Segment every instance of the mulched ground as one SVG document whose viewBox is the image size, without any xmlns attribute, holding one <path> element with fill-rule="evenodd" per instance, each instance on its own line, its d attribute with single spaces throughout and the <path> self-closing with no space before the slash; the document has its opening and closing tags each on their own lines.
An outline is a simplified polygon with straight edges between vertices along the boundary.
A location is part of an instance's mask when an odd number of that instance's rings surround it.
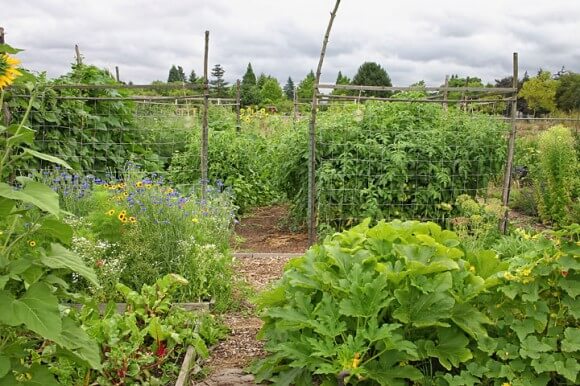
<svg viewBox="0 0 580 386">
<path fill-rule="evenodd" d="M 308 242 L 308 236 L 306 231 L 295 232 L 291 231 L 285 223 L 288 216 L 288 207 L 283 205 L 278 205 L 274 206 L 257 208 L 242 218 L 236 229 L 236 234 L 241 241 L 234 241 L 234 246 L 237 251 L 242 252 L 297 252 L 301 253 L 307 250 Z"/>
<path fill-rule="evenodd" d="M 300 253 L 305 252 L 307 248 L 307 233 L 294 233 L 280 225 L 287 214 L 287 208 L 282 206 L 267 207 L 257 209 L 242 219 L 235 232 L 244 240 L 236 245 L 236 250 L 243 252 L 263 252 L 274 253 L 266 257 L 258 255 L 246 254 L 235 259 L 235 270 L 239 275 L 254 291 L 258 292 L 270 286 L 273 282 L 281 277 L 285 263 L 289 260 L 289 256 L 276 256 L 275 253 Z M 256 336 L 262 324 L 261 320 L 255 316 L 255 311 L 251 303 L 244 301 L 241 310 L 223 315 L 224 321 L 230 330 L 230 335 L 211 350 L 210 358 L 201 366 L 210 373 L 204 380 L 193 381 L 192 385 L 203 386 L 256 386 L 253 376 L 245 371 L 246 367 L 253 361 L 264 356 L 263 342 L 257 340 Z"/>
</svg>

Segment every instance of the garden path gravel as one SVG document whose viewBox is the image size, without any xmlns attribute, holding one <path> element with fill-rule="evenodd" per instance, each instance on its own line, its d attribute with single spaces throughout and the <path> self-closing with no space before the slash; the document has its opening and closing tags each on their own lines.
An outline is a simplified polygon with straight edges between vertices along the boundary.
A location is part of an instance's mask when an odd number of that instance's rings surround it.
<svg viewBox="0 0 580 386">
<path fill-rule="evenodd" d="M 256 210 L 252 214 L 241 221 L 236 230 L 238 234 L 243 237 L 243 242 L 237 245 L 236 249 L 247 253 L 237 253 L 234 262 L 234 269 L 239 278 L 244 279 L 252 289 L 257 292 L 265 289 L 282 276 L 284 264 L 295 254 L 305 252 L 307 245 L 307 236 L 303 233 L 290 233 L 279 226 L 279 221 L 287 211 L 285 207 L 270 207 Z M 253 375 L 247 373 L 246 368 L 253 361 L 264 356 L 263 342 L 257 340 L 256 336 L 263 323 L 256 315 L 253 305 L 247 301 L 243 301 L 241 309 L 224 315 L 223 320 L 230 330 L 228 338 L 215 346 L 211 351 L 210 358 L 202 365 L 204 369 L 209 370 L 209 375 L 201 380 L 194 380 L 191 386 L 251 386 L 256 385 Z"/>
</svg>

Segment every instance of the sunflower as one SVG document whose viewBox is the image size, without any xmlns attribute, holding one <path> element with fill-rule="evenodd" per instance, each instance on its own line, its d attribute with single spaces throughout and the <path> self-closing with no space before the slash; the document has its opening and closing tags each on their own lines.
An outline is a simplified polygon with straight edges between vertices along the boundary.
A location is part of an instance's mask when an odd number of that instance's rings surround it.
<svg viewBox="0 0 580 386">
<path fill-rule="evenodd" d="M 134 216 L 132 216 L 128 218 L 129 222 L 133 224 L 134 224 L 138 221 L 137 220 Z"/>
<path fill-rule="evenodd" d="M 142 181 L 138 181 L 137 183 L 136 181 L 136 187 L 140 188 L 143 187 L 143 183 Z"/>
<path fill-rule="evenodd" d="M 12 84 L 15 79 L 23 73 L 17 70 L 17 65 L 21 62 L 17 59 L 12 57 L 7 54 L 0 53 L 0 90 L 9 85 Z"/>
<path fill-rule="evenodd" d="M 112 216 L 115 214 L 115 210 L 114 209 L 110 209 L 110 210 L 106 212 L 107 215 Z"/>
<path fill-rule="evenodd" d="M 118 221 L 125 222 L 126 218 L 126 214 L 120 213 L 118 213 L 120 214 L 116 217 L 120 220 Z"/>
<path fill-rule="evenodd" d="M 34 248 L 36 245 L 36 241 L 32 240 L 29 240 L 28 243 L 30 247 Z"/>
</svg>

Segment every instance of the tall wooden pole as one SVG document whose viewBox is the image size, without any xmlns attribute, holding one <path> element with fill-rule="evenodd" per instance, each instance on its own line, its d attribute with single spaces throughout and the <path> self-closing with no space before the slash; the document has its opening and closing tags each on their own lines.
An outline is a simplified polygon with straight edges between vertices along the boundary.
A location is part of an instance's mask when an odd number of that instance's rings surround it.
<svg viewBox="0 0 580 386">
<path fill-rule="evenodd" d="M 444 102 L 443 106 L 446 111 L 448 110 L 448 102 L 447 104 L 448 96 L 449 79 L 449 75 L 446 75 L 445 77 L 445 81 L 444 86 L 445 88 L 443 96 Z"/>
<path fill-rule="evenodd" d="M 116 80 L 116 81 L 120 83 L 120 78 L 119 67 L 117 66 L 115 66 Z"/>
<path fill-rule="evenodd" d="M 506 233 L 509 220 L 509 207 L 508 209 L 510 194 L 515 144 L 516 134 L 517 101 L 518 77 L 518 53 L 513 53 L 513 79 L 512 86 L 515 90 L 511 101 L 511 120 L 510 118 L 511 129 L 508 144 L 508 150 L 502 197 L 502 203 L 505 208 L 504 216 L 500 224 L 500 230 L 502 233 Z"/>
<path fill-rule="evenodd" d="M 240 113 L 241 103 L 240 90 L 241 86 L 239 78 L 236 82 L 236 128 L 237 132 L 241 132 L 241 118 Z"/>
<path fill-rule="evenodd" d="M 202 121 L 201 150 L 201 166 L 202 200 L 206 201 L 208 180 L 208 121 L 209 99 L 208 65 L 209 39 L 209 31 L 205 31 L 204 67 L 204 100 Z"/>
<path fill-rule="evenodd" d="M 297 86 L 295 85 L 293 89 L 293 127 L 295 128 L 297 120 L 298 120 L 299 109 L 298 104 L 297 90 Z"/>
<path fill-rule="evenodd" d="M 78 44 L 75 44 L 75 54 L 77 65 L 82 65 L 82 59 L 80 51 Z"/>
<path fill-rule="evenodd" d="M 5 44 L 5 35 L 4 28 L 2 27 L 0 27 L 0 44 Z"/>
<path fill-rule="evenodd" d="M 336 0 L 324 37 L 317 69 L 315 81 L 313 88 L 313 92 L 311 114 L 309 128 L 309 147 L 308 180 L 309 184 L 308 205 L 308 225 L 309 245 L 316 243 L 317 231 L 316 193 L 316 122 L 318 106 L 318 102 L 319 86 L 322 67 L 332 26 L 341 0 Z"/>
</svg>

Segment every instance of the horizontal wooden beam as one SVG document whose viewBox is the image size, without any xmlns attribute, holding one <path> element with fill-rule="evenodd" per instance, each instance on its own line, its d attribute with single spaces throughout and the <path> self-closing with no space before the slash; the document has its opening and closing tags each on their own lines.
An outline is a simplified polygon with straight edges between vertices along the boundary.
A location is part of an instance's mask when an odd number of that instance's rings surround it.
<svg viewBox="0 0 580 386">
<path fill-rule="evenodd" d="M 318 94 L 318 98 L 330 100 L 334 99 L 355 101 L 360 100 L 373 100 L 382 101 L 399 102 L 444 103 L 456 103 L 479 104 L 483 103 L 504 102 L 508 102 L 513 101 L 513 98 L 493 99 L 470 99 L 466 100 L 462 99 L 431 99 L 423 98 L 419 99 L 409 98 L 392 98 L 357 96 L 344 96 L 340 95 Z"/>
<path fill-rule="evenodd" d="M 452 91 L 461 92 L 477 92 L 500 93 L 512 93 L 517 92 L 518 89 L 502 87 L 427 87 L 405 86 L 407 87 L 393 86 L 388 87 L 386 86 L 376 86 L 354 85 L 332 84 L 320 84 L 318 88 L 325 89 L 338 89 L 364 91 L 441 91 L 454 92 Z"/>
<path fill-rule="evenodd" d="M 54 89 L 154 89 L 152 90 L 161 89 L 173 89 L 180 90 L 184 89 L 199 90 L 203 89 L 203 85 L 187 83 L 166 83 L 162 84 L 151 84 L 145 85 L 123 84 L 101 84 L 97 85 L 83 84 L 49 84 L 45 86 Z"/>
</svg>

